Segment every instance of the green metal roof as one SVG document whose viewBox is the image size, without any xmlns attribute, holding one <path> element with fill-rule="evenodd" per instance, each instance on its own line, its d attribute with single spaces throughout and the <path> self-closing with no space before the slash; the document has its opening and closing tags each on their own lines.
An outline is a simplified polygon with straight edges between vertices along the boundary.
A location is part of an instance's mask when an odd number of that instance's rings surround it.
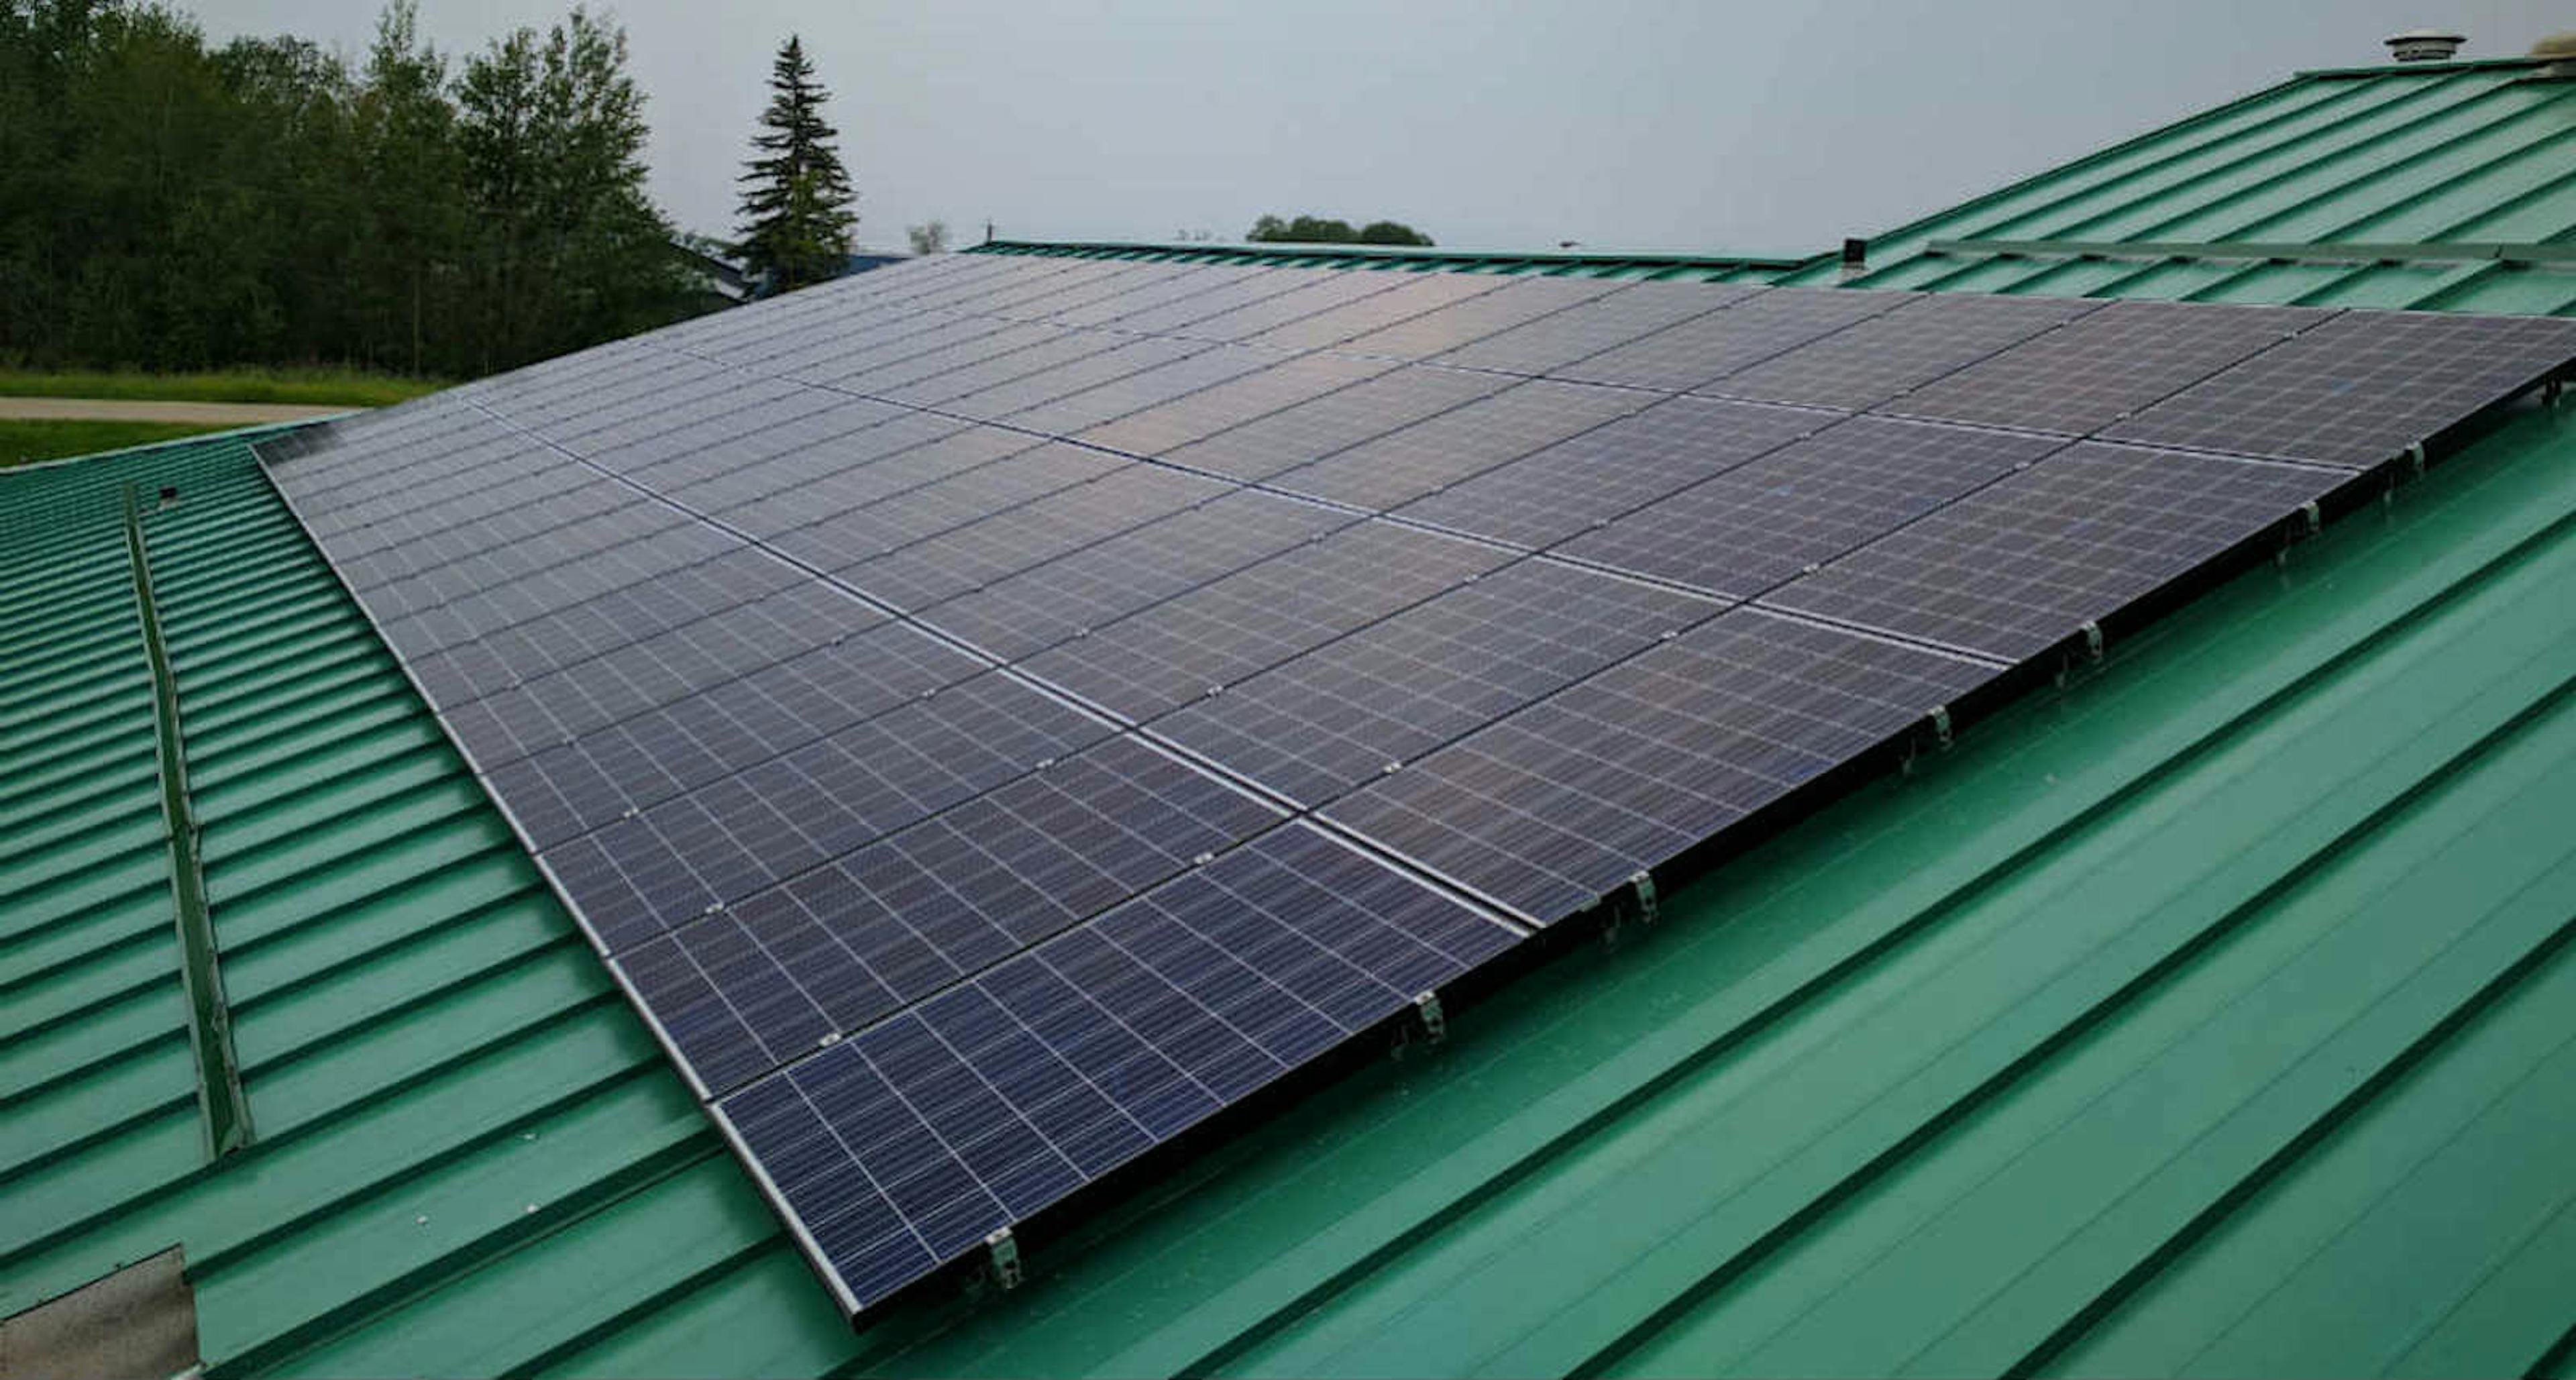
<svg viewBox="0 0 2576 1380">
<path fill-rule="evenodd" d="M 1350 1372 L 2568 1369 L 2576 1268 L 2576 840 L 2563 825 L 2576 796 L 2576 419 L 2529 411 L 2395 497 L 2120 645 L 2100 670 L 1970 729 L 1955 751 L 1873 786 L 1670 899 L 1657 928 L 1555 961 L 1453 1019 L 1440 1052 L 1377 1065 L 1030 1256 L 1031 1283 L 1008 1296 L 907 1303 L 853 1337 L 237 438 L 181 444 L 0 477 L 0 1315 L 179 1241 L 216 1373 Z M 2188 262 L 2081 287 L 2104 263 L 1979 260 L 1904 248 L 1938 239 L 2094 239 L 2128 201 L 2127 235 L 2274 204 L 2246 155 L 2341 170 L 2302 187 L 2329 239 L 2441 241 L 2392 210 L 2388 170 L 2336 154 L 2429 121 L 2441 138 L 2382 156 L 2441 187 L 2452 240 L 2562 242 L 2576 223 L 2576 159 L 2511 116 L 2569 108 L 2522 65 L 2310 75 L 1879 240 L 1873 284 L 2094 292 L 2484 307 L 2563 268 L 2337 265 Z M 255 1144 L 209 1164 L 195 1091 L 154 759 L 152 692 L 119 507 L 128 480 L 182 491 L 144 520 Z M 2298 238 L 2251 214 L 2217 228 L 2237 240 Z"/>
</svg>

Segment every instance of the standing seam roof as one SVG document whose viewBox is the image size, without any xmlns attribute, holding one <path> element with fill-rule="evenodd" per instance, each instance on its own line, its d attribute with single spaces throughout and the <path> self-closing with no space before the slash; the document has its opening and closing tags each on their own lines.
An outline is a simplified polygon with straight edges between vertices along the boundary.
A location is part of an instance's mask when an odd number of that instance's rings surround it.
<svg viewBox="0 0 2576 1380">
<path fill-rule="evenodd" d="M 1852 1370 L 2566 1371 L 2576 1262 L 2576 982 L 2566 950 L 2576 885 L 2569 838 L 2576 436 L 2565 417 L 2528 411 L 2428 478 L 2113 650 L 2104 668 L 2020 705 L 1668 900 L 1664 924 L 1551 964 L 1453 1019 L 1441 1052 L 1377 1065 L 1039 1251 L 1019 1293 L 905 1306 L 853 1338 L 237 438 L 188 443 L 0 477 L 0 987 L 0 1313 L 180 1241 L 215 1373 L 1000 1373 Z M 2472 264 L 2008 261 L 1928 252 L 1929 241 L 2197 232 L 2289 238 L 2303 203 L 2328 237 L 2565 241 L 2576 224 L 2562 146 L 2531 126 L 2575 87 L 2519 88 L 2528 64 L 2304 77 L 1879 239 L 1861 282 L 2564 312 L 2561 270 Z M 257 1146 L 208 1166 L 197 1129 L 152 756 L 150 690 L 114 508 L 127 479 L 181 488 L 148 532 Z M 2410 193 L 2339 152 L 2417 129 Z M 2320 181 L 2264 173 L 2260 158 L 2327 169 Z"/>
</svg>

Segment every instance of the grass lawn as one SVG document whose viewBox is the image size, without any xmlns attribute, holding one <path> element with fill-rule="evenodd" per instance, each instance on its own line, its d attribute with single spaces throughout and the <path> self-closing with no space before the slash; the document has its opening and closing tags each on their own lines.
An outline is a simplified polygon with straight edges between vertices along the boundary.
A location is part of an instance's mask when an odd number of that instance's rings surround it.
<svg viewBox="0 0 2576 1380">
<path fill-rule="evenodd" d="M 448 386 L 446 382 L 334 368 L 245 369 L 212 372 L 167 374 L 125 371 L 43 371 L 0 368 L 0 396 L 328 405 L 387 406 Z"/>
<path fill-rule="evenodd" d="M 219 425 L 110 421 L 0 420 L 0 468 L 30 462 L 145 444 L 229 428 Z"/>
</svg>

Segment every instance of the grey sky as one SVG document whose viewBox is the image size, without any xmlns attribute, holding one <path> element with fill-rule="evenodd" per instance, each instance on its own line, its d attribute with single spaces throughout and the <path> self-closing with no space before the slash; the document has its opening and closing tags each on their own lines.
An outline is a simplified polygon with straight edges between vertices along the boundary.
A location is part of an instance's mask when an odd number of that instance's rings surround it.
<svg viewBox="0 0 2576 1380">
<path fill-rule="evenodd" d="M 825 79 L 862 200 L 862 242 L 899 246 L 905 224 L 942 216 L 967 241 L 991 218 L 1006 236 L 1164 240 L 1185 229 L 1233 239 L 1264 210 L 1406 220 L 1451 246 L 1805 252 L 1872 231 L 2311 67 L 2381 63 L 2385 34 L 2429 23 L 2466 31 L 2472 57 L 2516 54 L 2576 13 L 2526 0 L 1971 0 L 1798 4 L 1329 0 L 1233 4 L 1159 0 L 921 0 L 900 4 L 624 0 L 607 8 L 625 25 L 653 127 L 653 193 L 683 227 L 722 233 L 775 42 L 799 30 Z M 371 0 L 206 0 L 194 7 L 212 34 L 294 32 L 358 52 L 373 28 Z M 564 0 L 421 0 L 423 27 L 443 51 L 471 51 L 508 27 L 558 18 Z"/>
</svg>

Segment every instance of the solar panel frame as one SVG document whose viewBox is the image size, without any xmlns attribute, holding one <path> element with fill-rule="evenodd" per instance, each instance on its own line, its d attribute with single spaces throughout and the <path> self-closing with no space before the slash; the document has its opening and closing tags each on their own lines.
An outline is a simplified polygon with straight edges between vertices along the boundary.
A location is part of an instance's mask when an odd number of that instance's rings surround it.
<svg viewBox="0 0 2576 1380">
<path fill-rule="evenodd" d="M 1918 517 L 1766 597 L 1671 628 L 1722 603 L 1525 552 L 1692 488 L 1789 471 L 1796 410 L 1673 398 L 1506 462 L 1432 465 L 1444 493 L 1388 523 L 1243 488 L 1284 472 L 1194 474 L 1177 452 L 1240 432 L 1343 450 L 1468 409 L 1408 375 L 1324 355 L 1221 378 L 1126 362 L 1133 334 L 1096 323 L 1193 316 L 1184 363 L 1222 332 L 1317 338 L 1366 320 L 1399 346 L 1518 314 L 1489 284 L 1350 284 L 1345 273 L 1261 285 L 1188 266 L 1049 262 L 1032 268 L 942 265 L 859 289 L 842 285 L 538 366 L 267 450 L 281 491 L 336 565 L 603 954 L 678 954 L 685 963 L 619 977 L 684 1064 L 674 1032 L 744 1016 L 773 1043 L 716 1059 L 716 1117 L 847 1305 L 879 1297 L 1262 1086 L 1512 943 L 1508 914 L 1551 923 L 1617 886 L 1910 732 L 1933 696 L 1981 695 L 2010 657 L 1946 652 L 1829 614 L 1784 612 L 1862 561 L 2082 452 L 2200 524 L 2157 550 L 2173 566 L 2300 491 L 2287 481 L 2248 496 L 2206 476 L 2287 470 L 2339 485 L 2349 473 L 2190 453 L 2078 444 Z M 811 974 L 793 961 L 756 973 L 763 944 L 801 934 L 756 902 L 896 838 L 924 839 L 910 876 L 982 895 L 950 932 L 962 961 L 852 988 L 828 1049 L 781 992 Z M 1898 307 L 1905 295 L 1726 289 L 1733 298 L 1564 365 L 1561 354 L 1614 332 L 1565 305 L 1481 337 L 1525 369 L 1677 369 Z M 1040 809 L 1056 764 L 1122 753 L 1223 787 L 1227 810 L 1168 809 L 1213 846 L 1136 853 L 1117 828 L 1153 810 L 1082 790 Z M 1036 1027 L 993 1024 L 1017 1000 L 1130 1040 L 1097 1069 L 1065 1064 L 1044 1098 L 1002 1093 Z M 866 357 L 912 403 L 872 402 L 775 374 L 896 332 L 925 338 Z M 913 1136 L 838 1147 L 838 1178 L 799 1176 L 851 1120 L 854 1070 L 879 1079 Z M 1259 742 L 1264 713 L 1304 734 L 1314 778 L 1182 734 L 1216 724 Z M 1637 473 L 1533 527 L 1507 508 L 1626 459 Z M 814 572 L 902 551 L 901 596 L 854 596 Z M 1009 431 L 917 411 L 960 385 L 1016 406 Z M 960 336 L 937 312 L 1050 314 L 1081 329 Z M 1151 464 L 1023 433 L 1059 425 L 1156 450 Z M 1410 525 L 1446 515 L 1540 537 L 1500 546 Z M 1082 478 L 1035 493 L 983 472 L 1051 444 L 1029 471 Z M 2099 529 L 2123 510 L 2069 478 L 2059 510 Z M 1952 570 L 2011 577 L 2013 552 L 1987 549 Z M 637 994 L 697 975 L 684 1011 Z M 879 1184 L 859 1149 L 898 1153 L 909 1168 Z M 1959 429 L 1859 418 L 1852 436 Z M 1255 535 L 1224 519 L 1236 508 L 1284 519 Z M 1090 618 L 1006 671 L 993 666 Z M 1593 302 L 1663 296 L 1613 285 Z M 1320 816 L 1277 821 L 1334 791 Z M 1398 770 L 1365 776 L 1379 744 Z"/>
</svg>

